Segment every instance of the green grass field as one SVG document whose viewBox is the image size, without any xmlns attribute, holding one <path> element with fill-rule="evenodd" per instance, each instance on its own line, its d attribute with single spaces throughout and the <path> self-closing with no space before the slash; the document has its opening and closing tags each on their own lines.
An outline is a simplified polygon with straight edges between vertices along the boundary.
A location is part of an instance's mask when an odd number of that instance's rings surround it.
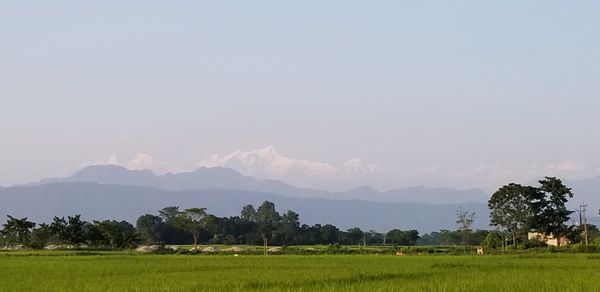
<svg viewBox="0 0 600 292">
<path fill-rule="evenodd" d="M 259 290 L 282 291 L 367 291 L 581 291 L 600 291 L 600 255 L 549 254 L 529 254 L 510 256 L 454 256 L 444 255 L 402 256 L 377 255 L 259 256 L 155 255 L 148 255 L 123 252 L 24 252 L 0 253 L 0 290 L 5 291 L 167 291 L 238 291 Z"/>
</svg>

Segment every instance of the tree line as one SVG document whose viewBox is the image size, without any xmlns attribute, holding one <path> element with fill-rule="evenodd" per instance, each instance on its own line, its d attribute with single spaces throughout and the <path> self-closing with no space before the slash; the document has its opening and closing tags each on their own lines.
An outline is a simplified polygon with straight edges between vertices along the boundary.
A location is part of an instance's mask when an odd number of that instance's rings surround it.
<svg viewBox="0 0 600 292">
<path fill-rule="evenodd" d="M 144 214 L 137 219 L 134 225 L 125 221 L 108 220 L 87 222 L 78 215 L 56 218 L 50 223 L 37 224 L 25 218 L 16 218 L 9 215 L 0 233 L 0 240 L 5 246 L 22 245 L 34 248 L 43 248 L 48 244 L 83 245 L 114 248 L 124 248 L 138 245 L 175 244 L 201 244 L 294 245 L 330 244 L 363 245 L 485 245 L 491 247 L 508 244 L 536 245 L 528 240 L 527 232 L 535 232 L 557 238 L 566 237 L 572 242 L 582 241 L 583 231 L 581 224 L 566 225 L 573 211 L 567 209 L 566 204 L 574 193 L 557 178 L 547 177 L 539 182 L 539 186 L 530 186 L 511 183 L 500 188 L 491 197 L 488 202 L 491 224 L 497 228 L 493 231 L 471 229 L 476 214 L 461 209 L 457 210 L 457 230 L 442 230 L 421 235 L 415 230 L 405 230 L 395 229 L 382 233 L 372 230 L 364 231 L 357 227 L 351 228 L 344 231 L 331 224 L 302 224 L 297 213 L 291 210 L 280 214 L 272 202 L 266 201 L 256 208 L 252 205 L 243 206 L 238 216 L 218 217 L 208 213 L 205 208 L 190 208 L 181 210 L 178 206 L 165 207 L 156 214 Z M 600 231 L 595 226 L 587 224 L 587 235 L 600 235 Z"/>
<path fill-rule="evenodd" d="M 178 206 L 165 207 L 156 214 L 144 214 L 137 219 L 134 225 L 126 221 L 107 220 L 87 222 L 81 219 L 81 215 L 54 217 L 53 222 L 37 224 L 25 218 L 16 218 L 9 215 L 0 233 L 0 237 L 5 247 L 20 245 L 36 248 L 43 248 L 49 244 L 59 244 L 75 246 L 88 246 L 118 248 L 127 248 L 142 244 L 146 245 L 175 244 L 193 244 L 195 248 L 198 244 L 205 243 L 217 244 L 282 245 L 343 244 L 352 245 L 416 245 L 421 238 L 416 230 L 404 230 L 394 229 L 382 234 L 372 230 L 364 231 L 356 227 L 344 231 L 331 224 L 316 224 L 312 225 L 302 224 L 297 213 L 289 210 L 281 215 L 272 202 L 266 201 L 256 208 L 252 205 L 247 205 L 242 208 L 239 216 L 219 217 L 208 213 L 205 208 L 190 208 L 181 210 Z"/>
</svg>

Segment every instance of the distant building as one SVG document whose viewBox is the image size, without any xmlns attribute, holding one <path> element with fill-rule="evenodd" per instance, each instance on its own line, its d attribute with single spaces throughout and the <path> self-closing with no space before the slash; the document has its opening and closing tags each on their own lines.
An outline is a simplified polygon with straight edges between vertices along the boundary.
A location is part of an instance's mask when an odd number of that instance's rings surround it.
<svg viewBox="0 0 600 292">
<path fill-rule="evenodd" d="M 569 244 L 571 242 L 565 237 L 561 237 L 557 239 L 551 234 L 549 236 L 542 233 L 534 232 L 529 232 L 528 235 L 528 239 L 531 240 L 536 240 L 544 242 L 548 245 L 553 246 L 558 246 L 559 241 L 561 246 Z"/>
</svg>

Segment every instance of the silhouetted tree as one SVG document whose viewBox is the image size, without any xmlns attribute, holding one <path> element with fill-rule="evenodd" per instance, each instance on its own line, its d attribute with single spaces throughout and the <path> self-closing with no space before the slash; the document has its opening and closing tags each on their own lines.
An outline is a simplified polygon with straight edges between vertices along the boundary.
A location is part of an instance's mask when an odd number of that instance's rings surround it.
<svg viewBox="0 0 600 292">
<path fill-rule="evenodd" d="M 539 190 L 535 187 L 527 186 L 512 183 L 502 187 L 492 195 L 488 202 L 490 210 L 490 220 L 492 225 L 504 228 L 512 237 L 513 245 L 516 246 L 517 242 L 517 236 L 526 233 L 533 218 L 533 214 L 531 202 L 537 198 Z"/>
<path fill-rule="evenodd" d="M 13 243 L 26 245 L 29 243 L 31 230 L 36 224 L 27 220 L 27 217 L 23 218 L 17 218 L 7 215 L 7 221 L 3 224 L 3 228 L 0 232 L 5 241 L 6 248 L 10 247 Z"/>
<path fill-rule="evenodd" d="M 148 214 L 146 214 L 139 217 L 136 222 L 136 229 L 140 236 L 143 241 L 147 243 L 154 244 L 159 242 L 162 238 L 162 232 L 164 228 L 163 223 L 163 219 L 159 216 Z"/>
<path fill-rule="evenodd" d="M 193 240 L 194 250 L 196 250 L 201 232 L 205 230 L 207 225 L 206 219 L 208 214 L 206 212 L 206 208 L 189 208 L 178 214 L 175 220 L 176 226 L 188 232 L 192 235 Z"/>
<path fill-rule="evenodd" d="M 560 179 L 553 177 L 548 177 L 539 181 L 540 185 L 539 190 L 531 204 L 533 214 L 531 225 L 532 228 L 547 235 L 553 235 L 557 240 L 557 244 L 560 245 L 560 238 L 566 236 L 569 232 L 569 227 L 564 223 L 569 220 L 569 216 L 573 211 L 568 210 L 565 204 L 573 195 L 571 189 L 565 186 Z"/>
<path fill-rule="evenodd" d="M 78 215 L 72 216 L 68 216 L 66 220 L 63 216 L 62 218 L 54 217 L 54 221 L 50 224 L 50 228 L 55 235 L 63 242 L 75 245 L 83 243 L 85 241 L 84 232 L 84 227 L 86 223 L 80 219 L 81 215 Z"/>
</svg>

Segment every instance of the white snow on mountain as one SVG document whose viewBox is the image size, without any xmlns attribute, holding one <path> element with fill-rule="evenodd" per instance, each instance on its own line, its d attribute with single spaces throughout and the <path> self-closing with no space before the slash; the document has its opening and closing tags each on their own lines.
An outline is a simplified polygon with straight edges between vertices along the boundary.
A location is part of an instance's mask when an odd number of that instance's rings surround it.
<svg viewBox="0 0 600 292">
<path fill-rule="evenodd" d="M 215 154 L 202 160 L 195 165 L 194 168 L 205 167 L 224 167 L 231 168 L 243 174 L 253 176 L 259 178 L 266 178 L 280 180 L 301 186 L 319 186 L 330 182 L 353 179 L 363 179 L 383 173 L 384 169 L 376 165 L 367 163 L 359 159 L 353 158 L 340 165 L 336 166 L 323 162 L 319 162 L 301 159 L 296 159 L 287 157 L 279 153 L 272 145 L 262 149 L 247 151 L 235 151 L 229 154 L 222 156 Z"/>
<path fill-rule="evenodd" d="M 137 155 L 127 163 L 127 168 L 133 170 L 141 170 L 148 169 L 152 170 L 154 167 L 154 158 L 149 155 L 145 153 L 139 152 L 141 153 L 135 154 Z"/>
<path fill-rule="evenodd" d="M 374 178 L 379 178 L 387 171 L 376 165 L 368 163 L 356 158 L 350 159 L 339 165 L 333 165 L 329 163 L 292 158 L 282 155 L 273 146 L 269 146 L 261 149 L 246 151 L 239 150 L 223 156 L 216 154 L 203 159 L 191 167 L 175 166 L 165 162 L 158 162 L 148 154 L 140 152 L 127 162 L 121 162 L 116 153 L 112 153 L 98 160 L 90 165 L 119 165 L 131 170 L 141 170 L 148 169 L 159 174 L 170 172 L 177 173 L 196 169 L 202 167 L 221 167 L 234 169 L 244 175 L 251 176 L 261 179 L 269 179 L 280 180 L 296 186 L 318 188 L 330 190 L 341 190 L 372 183 Z"/>
<path fill-rule="evenodd" d="M 116 153 L 114 152 L 98 160 L 91 164 L 92 165 L 121 165 Z"/>
<path fill-rule="evenodd" d="M 136 154 L 132 159 L 125 163 L 120 161 L 116 153 L 114 152 L 102 158 L 97 160 L 93 163 L 84 165 L 84 166 L 93 165 L 116 165 L 124 167 L 131 170 L 143 170 L 147 169 L 159 173 L 163 172 L 167 169 L 170 169 L 166 163 L 156 163 L 153 157 L 148 154 L 141 152 Z"/>
</svg>

